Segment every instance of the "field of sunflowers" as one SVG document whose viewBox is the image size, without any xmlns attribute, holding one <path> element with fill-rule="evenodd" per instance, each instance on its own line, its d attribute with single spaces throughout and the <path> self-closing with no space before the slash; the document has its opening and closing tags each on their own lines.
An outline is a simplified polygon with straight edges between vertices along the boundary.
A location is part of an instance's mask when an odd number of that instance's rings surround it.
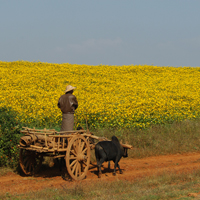
<svg viewBox="0 0 200 200">
<path fill-rule="evenodd" d="M 75 120 L 76 126 L 81 125 L 85 126 L 85 120 L 87 119 L 89 127 L 95 128 L 104 127 L 115 127 L 128 128 L 133 127 L 144 128 L 154 124 L 170 123 L 174 121 L 180 121 L 186 119 L 200 118 L 200 67 L 167 67 L 144 65 L 114 66 L 102 65 L 95 66 L 87 65 L 70 64 L 66 63 L 62 64 L 55 64 L 49 63 L 20 61 L 10 62 L 6 62 L 0 61 L 0 107 L 10 107 L 18 113 L 18 119 L 27 125 L 48 126 L 58 126 L 61 122 L 61 113 L 57 106 L 58 99 L 64 92 L 67 85 L 71 85 L 76 87 L 74 94 L 77 98 L 79 106 L 75 114 Z"/>
</svg>

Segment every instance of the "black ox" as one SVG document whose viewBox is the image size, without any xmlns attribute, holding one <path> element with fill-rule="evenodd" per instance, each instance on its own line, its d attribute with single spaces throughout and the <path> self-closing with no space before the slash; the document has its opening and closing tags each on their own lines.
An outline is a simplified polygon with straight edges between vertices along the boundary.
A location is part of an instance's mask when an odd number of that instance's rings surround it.
<svg viewBox="0 0 200 200">
<path fill-rule="evenodd" d="M 95 154 L 97 162 L 98 176 L 100 178 L 102 173 L 101 168 L 103 162 L 106 161 L 111 161 L 115 162 L 113 175 L 116 175 L 116 167 L 118 167 L 121 175 L 122 173 L 122 172 L 118 163 L 120 161 L 121 157 L 128 157 L 127 150 L 127 148 L 122 147 L 119 141 L 116 136 L 112 136 L 112 140 L 110 141 L 102 141 L 98 142 L 95 146 Z M 110 163 L 108 165 L 110 168 Z"/>
</svg>

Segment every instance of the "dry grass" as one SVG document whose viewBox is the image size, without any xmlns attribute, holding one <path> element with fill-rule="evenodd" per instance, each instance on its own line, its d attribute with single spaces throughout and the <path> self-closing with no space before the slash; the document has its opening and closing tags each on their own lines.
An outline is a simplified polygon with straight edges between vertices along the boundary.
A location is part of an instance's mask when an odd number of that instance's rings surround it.
<svg viewBox="0 0 200 200">
<path fill-rule="evenodd" d="M 134 147 L 134 151 L 129 151 L 129 157 L 138 158 L 159 155 L 174 154 L 178 153 L 193 152 L 200 150 L 200 119 L 196 120 L 187 120 L 180 122 L 174 122 L 173 124 L 163 125 L 157 125 L 153 126 L 148 129 L 137 130 L 137 129 L 125 129 L 117 130 L 118 129 L 107 130 L 109 129 L 96 131 L 94 134 L 111 138 L 114 134 L 121 140 L 125 143 L 126 141 Z"/>
<path fill-rule="evenodd" d="M 198 195 L 200 182 L 200 171 L 198 170 L 190 174 L 177 174 L 165 173 L 159 176 L 150 177 L 137 179 L 131 182 L 129 181 L 123 181 L 109 182 L 103 181 L 90 185 L 84 185 L 77 184 L 74 188 L 52 189 L 48 189 L 37 192 L 33 192 L 25 194 L 15 195 L 11 195 L 8 193 L 5 195 L 1 195 L 0 199 L 32 199 L 55 200 L 53 199 L 59 200 L 68 199 L 73 200 L 77 199 L 82 200 L 89 200 L 87 199 L 96 200 L 103 200 L 107 199 L 114 200 L 151 200 L 186 199 L 194 199 L 187 195 L 192 193 Z"/>
<path fill-rule="evenodd" d="M 7 174 L 9 172 L 13 172 L 13 169 L 6 167 L 0 167 L 0 177 Z"/>
</svg>

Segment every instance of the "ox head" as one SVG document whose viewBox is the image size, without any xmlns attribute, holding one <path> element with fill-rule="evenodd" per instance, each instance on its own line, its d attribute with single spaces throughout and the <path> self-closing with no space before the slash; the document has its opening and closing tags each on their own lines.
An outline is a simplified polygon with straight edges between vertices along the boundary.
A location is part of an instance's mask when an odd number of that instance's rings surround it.
<svg viewBox="0 0 200 200">
<path fill-rule="evenodd" d="M 128 157 L 128 149 L 123 147 L 124 152 L 123 157 Z"/>
</svg>

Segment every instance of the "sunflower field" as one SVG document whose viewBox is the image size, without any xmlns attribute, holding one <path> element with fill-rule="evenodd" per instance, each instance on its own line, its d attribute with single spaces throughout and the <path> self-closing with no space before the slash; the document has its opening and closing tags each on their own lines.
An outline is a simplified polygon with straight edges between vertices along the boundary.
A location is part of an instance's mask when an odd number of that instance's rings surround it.
<svg viewBox="0 0 200 200">
<path fill-rule="evenodd" d="M 112 127 L 129 128 L 133 127 L 140 128 L 146 128 L 153 124 L 161 124 L 190 119 L 200 118 L 200 67 L 170 67 L 143 65 L 115 66 L 101 65 L 95 66 L 89 65 L 67 64 L 69 63 L 59 64 L 21 61 L 9 62 L 0 61 L 0 107 L 9 107 L 17 113 L 17 119 L 28 126 L 49 127 L 60 126 L 62 115 L 57 106 L 58 99 L 64 92 L 67 85 L 71 85 L 77 88 L 73 93 L 77 98 L 79 106 L 75 114 L 75 125 L 85 125 L 86 118 L 89 128 Z"/>
</svg>

